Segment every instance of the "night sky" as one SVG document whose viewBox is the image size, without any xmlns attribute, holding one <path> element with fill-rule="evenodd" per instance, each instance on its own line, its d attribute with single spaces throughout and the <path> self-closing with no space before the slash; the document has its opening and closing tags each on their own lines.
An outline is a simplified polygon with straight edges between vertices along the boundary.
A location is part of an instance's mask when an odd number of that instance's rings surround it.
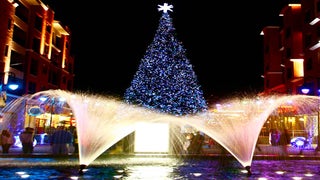
<svg viewBox="0 0 320 180">
<path fill-rule="evenodd" d="M 95 93 L 123 96 L 125 90 L 129 87 L 148 46 L 153 40 L 161 14 L 157 8 L 165 2 L 173 5 L 173 12 L 169 12 L 172 18 L 178 40 L 182 42 L 187 52 L 188 57 L 193 67 L 206 98 L 220 98 L 261 92 L 263 88 L 263 80 L 261 76 L 263 72 L 263 38 L 260 34 L 264 26 L 275 25 L 280 25 L 280 19 L 279 14 L 282 7 L 290 1 L 286 0 L 233 1 L 185 0 L 166 1 L 154 0 L 118 1 L 104 1 L 44 0 L 43 2 L 51 7 L 55 12 L 56 20 L 60 20 L 63 24 L 69 26 L 72 31 L 72 53 L 75 57 L 75 81 L 74 90 Z"/>
</svg>

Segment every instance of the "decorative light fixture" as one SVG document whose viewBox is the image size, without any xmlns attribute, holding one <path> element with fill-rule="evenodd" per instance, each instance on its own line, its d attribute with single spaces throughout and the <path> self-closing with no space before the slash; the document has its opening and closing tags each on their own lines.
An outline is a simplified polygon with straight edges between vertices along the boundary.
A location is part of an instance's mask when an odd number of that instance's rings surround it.
<svg viewBox="0 0 320 180">
<path fill-rule="evenodd" d="M 19 87 L 19 85 L 17 84 L 9 84 L 8 87 L 9 89 L 13 90 L 13 91 L 18 89 Z"/>
<path fill-rule="evenodd" d="M 309 88 L 302 88 L 301 91 L 303 94 L 308 94 L 310 90 Z"/>
</svg>

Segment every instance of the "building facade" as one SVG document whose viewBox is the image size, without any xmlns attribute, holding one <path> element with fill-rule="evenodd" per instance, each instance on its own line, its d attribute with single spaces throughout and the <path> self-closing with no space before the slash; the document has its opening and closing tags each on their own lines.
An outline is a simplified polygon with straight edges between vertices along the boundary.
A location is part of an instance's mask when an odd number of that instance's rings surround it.
<svg viewBox="0 0 320 180">
<path fill-rule="evenodd" d="M 16 135 L 20 133 L 26 127 L 31 127 L 35 129 L 36 137 L 40 137 L 39 135 L 52 132 L 52 130 L 62 125 L 69 127 L 74 125 L 75 121 L 72 115 L 72 111 L 68 109 L 68 105 L 57 97 L 46 97 L 48 100 L 35 105 L 33 100 L 24 100 L 20 103 L 19 99 L 25 99 L 19 97 L 43 91 L 56 89 L 72 91 L 74 84 L 74 57 L 71 53 L 71 30 L 59 21 L 55 19 L 55 12 L 49 7 L 45 5 L 39 0 L 0 0 L 0 99 L 0 129 L 7 128 Z M 19 100 L 19 109 L 13 111 L 8 104 Z M 19 85 L 14 89 L 10 89 L 13 84 Z M 37 139 L 40 143 L 44 140 Z"/>
<path fill-rule="evenodd" d="M 2 102 L 0 105 L 3 107 L 5 103 L 13 98 L 28 94 L 32 94 L 40 91 L 52 89 L 59 89 L 72 91 L 74 82 L 74 57 L 70 54 L 71 44 L 71 32 L 68 26 L 64 26 L 61 22 L 56 20 L 54 11 L 44 4 L 39 0 L 0 0 L 0 79 L 2 95 Z M 16 83 L 20 86 L 15 91 L 8 88 L 11 83 Z"/>
<path fill-rule="evenodd" d="M 279 15 L 282 17 L 282 26 L 268 26 L 264 28 L 262 32 L 264 36 L 264 94 L 282 93 L 283 94 L 303 94 L 319 96 L 320 82 L 320 46 L 319 42 L 320 38 L 320 22 L 318 22 L 320 17 L 320 2 L 317 0 L 302 0 L 300 4 L 289 4 L 282 9 Z M 301 88 L 307 88 L 311 91 L 307 93 L 302 93 Z"/>
<path fill-rule="evenodd" d="M 295 95 L 299 94 L 303 95 L 320 96 L 320 20 L 320 0 L 301 0 L 300 4 L 288 4 L 282 8 L 279 14 L 282 22 L 280 26 L 268 26 L 264 27 L 261 33 L 264 37 L 263 39 L 264 55 L 264 90 L 260 95 L 270 95 L 274 94 Z M 277 110 L 279 115 L 278 117 L 270 117 L 267 122 L 265 128 L 269 129 L 276 128 L 283 126 L 290 129 L 293 134 L 295 133 L 307 138 L 311 138 L 319 135 L 319 112 L 314 114 L 295 114 L 293 105 L 285 105 Z M 283 112 L 284 106 L 286 110 Z"/>
</svg>

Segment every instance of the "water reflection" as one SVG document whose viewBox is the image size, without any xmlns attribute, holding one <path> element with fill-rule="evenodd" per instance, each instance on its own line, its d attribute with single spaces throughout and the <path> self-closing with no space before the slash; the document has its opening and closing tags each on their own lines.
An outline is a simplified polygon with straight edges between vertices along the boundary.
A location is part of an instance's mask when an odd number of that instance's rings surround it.
<svg viewBox="0 0 320 180">
<path fill-rule="evenodd" d="M 159 157 L 131 157 L 127 158 L 121 157 L 109 157 L 107 158 L 99 158 L 91 165 L 87 167 L 82 176 L 78 175 L 78 159 L 36 158 L 0 158 L 0 162 L 6 162 L 0 164 L 0 179 L 98 179 L 147 180 L 151 179 L 156 180 L 189 179 L 260 179 L 319 179 L 320 161 L 316 160 L 255 160 L 252 164 L 252 175 L 248 177 L 243 167 L 237 160 L 233 159 L 224 160 L 220 159 L 204 158 L 193 158 Z"/>
</svg>

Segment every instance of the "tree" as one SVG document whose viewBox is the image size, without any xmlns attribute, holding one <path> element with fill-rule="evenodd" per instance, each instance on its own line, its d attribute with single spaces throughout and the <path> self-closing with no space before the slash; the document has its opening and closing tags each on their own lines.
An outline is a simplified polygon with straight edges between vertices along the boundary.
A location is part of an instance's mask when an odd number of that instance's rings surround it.
<svg viewBox="0 0 320 180">
<path fill-rule="evenodd" d="M 158 10 L 163 12 L 159 22 L 159 25 L 152 43 L 148 47 L 135 75 L 130 87 L 125 92 L 124 98 L 126 103 L 140 105 L 144 107 L 175 115 L 193 114 L 206 111 L 208 107 L 203 95 L 200 85 L 198 83 L 196 75 L 191 64 L 186 56 L 186 51 L 183 46 L 182 43 L 177 40 L 171 17 L 169 15 L 168 11 L 172 11 L 172 5 L 168 6 L 166 2 L 162 7 L 160 4 Z"/>
</svg>

